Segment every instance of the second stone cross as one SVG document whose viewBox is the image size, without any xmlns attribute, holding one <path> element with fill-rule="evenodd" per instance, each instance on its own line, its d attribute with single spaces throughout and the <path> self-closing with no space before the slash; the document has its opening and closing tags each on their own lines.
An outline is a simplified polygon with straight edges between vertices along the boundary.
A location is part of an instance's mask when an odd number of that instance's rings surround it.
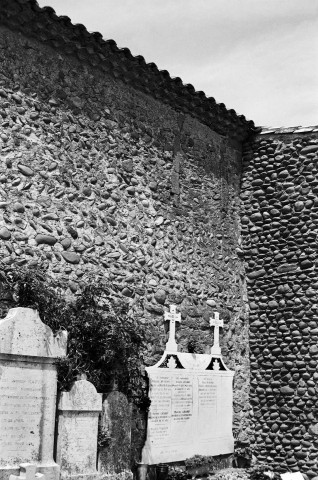
<svg viewBox="0 0 318 480">
<path fill-rule="evenodd" d="M 176 306 L 174 305 L 170 305 L 170 312 L 165 312 L 164 319 L 170 321 L 169 336 L 168 342 L 166 344 L 166 351 L 171 352 L 177 352 L 177 344 L 175 340 L 175 322 L 181 322 L 181 314 L 176 312 Z"/>
<path fill-rule="evenodd" d="M 211 349 L 211 354 L 217 355 L 221 355 L 221 349 L 219 343 L 219 328 L 224 326 L 223 322 L 224 321 L 219 319 L 219 313 L 215 311 L 214 316 L 214 320 L 212 317 L 210 320 L 210 326 L 214 326 L 214 341 L 213 345 Z"/>
</svg>

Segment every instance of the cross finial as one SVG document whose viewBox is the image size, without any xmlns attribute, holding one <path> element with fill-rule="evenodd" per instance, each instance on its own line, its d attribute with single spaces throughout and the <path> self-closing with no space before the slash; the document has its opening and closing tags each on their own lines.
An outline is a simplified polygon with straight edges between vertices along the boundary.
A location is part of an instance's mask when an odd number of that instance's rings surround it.
<svg viewBox="0 0 318 480">
<path fill-rule="evenodd" d="M 40 473 L 36 473 L 37 467 L 35 464 L 27 463 L 22 463 L 24 464 L 20 464 L 20 476 L 12 475 L 10 475 L 9 480 L 45 480 L 45 475 Z"/>
<path fill-rule="evenodd" d="M 210 318 L 210 326 L 214 326 L 214 341 L 213 345 L 211 349 L 211 354 L 220 355 L 221 355 L 221 349 L 219 343 L 219 328 L 222 327 L 223 329 L 223 320 L 219 320 L 219 314 L 218 312 L 214 312 L 214 318 Z"/>
<path fill-rule="evenodd" d="M 166 345 L 166 351 L 173 352 L 177 352 L 177 344 L 175 340 L 175 322 L 180 322 L 181 320 L 181 314 L 176 312 L 176 306 L 174 305 L 170 305 L 170 312 L 165 312 L 164 319 L 170 321 L 169 335 L 169 339 Z"/>
</svg>

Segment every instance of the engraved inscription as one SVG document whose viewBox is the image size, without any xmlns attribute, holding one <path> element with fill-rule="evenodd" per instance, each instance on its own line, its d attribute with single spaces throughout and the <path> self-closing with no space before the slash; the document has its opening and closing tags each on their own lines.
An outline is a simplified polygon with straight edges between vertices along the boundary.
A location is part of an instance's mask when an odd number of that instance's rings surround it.
<svg viewBox="0 0 318 480">
<path fill-rule="evenodd" d="M 95 472 L 95 465 L 91 465 L 91 459 L 96 457 L 97 441 L 96 433 L 98 424 L 98 416 L 94 413 L 85 412 L 85 417 L 79 417 L 77 412 L 73 412 L 69 415 L 66 415 L 64 419 L 63 432 L 63 445 L 62 467 L 67 469 L 69 473 L 76 473 L 79 471 L 82 473 Z"/>
<path fill-rule="evenodd" d="M 160 443 L 170 436 L 170 432 L 171 428 L 170 424 L 172 396 L 171 394 L 172 390 L 172 378 L 166 374 L 157 378 L 153 378 L 152 381 L 151 387 L 153 402 L 150 409 L 149 416 L 150 421 L 149 426 L 152 442 L 156 442 Z"/>
<path fill-rule="evenodd" d="M 210 376 L 198 376 L 198 411 L 199 411 L 197 427 L 198 427 L 198 433 L 202 439 L 206 439 L 217 436 L 218 426 L 220 415 L 217 415 L 217 406 L 218 380 Z M 213 430 L 211 427 L 213 424 Z"/>
<path fill-rule="evenodd" d="M 54 402 L 51 401 L 51 394 L 55 399 L 55 372 L 45 369 L 39 364 L 30 365 L 22 362 L 6 362 L 1 365 L 2 373 L 0 381 L 0 464 L 4 465 L 27 461 L 40 461 L 41 436 L 45 425 L 44 412 L 48 413 L 48 407 L 51 402 L 50 413 L 53 419 L 54 413 Z M 53 391 L 51 386 L 53 383 Z"/>
<path fill-rule="evenodd" d="M 180 439 L 180 435 L 186 436 L 191 433 L 193 410 L 193 379 L 187 375 L 182 374 L 174 378 L 172 393 L 172 401 L 171 424 L 171 434 L 172 440 Z"/>
<path fill-rule="evenodd" d="M 216 408 L 217 396 L 217 386 L 215 381 L 213 378 L 205 377 L 198 377 L 198 394 L 199 392 L 198 401 L 199 407 L 207 408 L 214 407 Z"/>
<path fill-rule="evenodd" d="M 187 375 L 180 374 L 173 377 L 166 375 L 152 378 L 151 394 L 153 398 L 149 415 L 149 429 L 152 443 L 160 443 L 179 439 L 181 430 L 183 433 L 191 430 L 193 411 L 193 391 L 192 378 Z"/>
</svg>

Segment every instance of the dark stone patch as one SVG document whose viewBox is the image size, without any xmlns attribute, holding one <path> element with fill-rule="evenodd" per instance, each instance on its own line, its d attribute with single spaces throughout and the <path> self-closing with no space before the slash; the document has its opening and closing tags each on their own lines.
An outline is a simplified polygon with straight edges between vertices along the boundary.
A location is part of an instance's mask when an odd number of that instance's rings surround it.
<svg viewBox="0 0 318 480">
<path fill-rule="evenodd" d="M 62 257 L 64 258 L 66 262 L 72 264 L 76 264 L 80 263 L 80 256 L 73 252 L 61 252 Z"/>
<path fill-rule="evenodd" d="M 53 236 L 42 234 L 37 234 L 35 238 L 35 240 L 37 243 L 38 244 L 55 245 L 55 244 L 57 241 L 57 239 Z"/>
<path fill-rule="evenodd" d="M 25 176 L 30 177 L 34 175 L 34 171 L 29 167 L 25 165 L 21 164 L 18 164 L 18 168 L 21 173 Z"/>
<path fill-rule="evenodd" d="M 11 237 L 11 233 L 6 227 L 2 227 L 0 230 L 0 239 L 5 240 L 9 240 Z"/>
</svg>

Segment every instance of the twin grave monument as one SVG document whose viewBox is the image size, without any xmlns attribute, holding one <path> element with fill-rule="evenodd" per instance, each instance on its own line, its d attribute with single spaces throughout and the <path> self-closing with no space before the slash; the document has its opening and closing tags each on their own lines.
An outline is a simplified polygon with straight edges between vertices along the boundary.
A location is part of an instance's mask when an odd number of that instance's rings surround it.
<svg viewBox="0 0 318 480">
<path fill-rule="evenodd" d="M 213 456 L 232 453 L 234 449 L 234 441 L 232 431 L 232 388 L 234 372 L 230 371 L 225 365 L 223 361 L 219 344 L 219 328 L 224 326 L 217 312 L 209 324 L 215 328 L 214 337 L 214 343 L 211 349 L 211 354 L 178 353 L 175 337 L 175 324 L 181 320 L 181 315 L 176 312 L 176 307 L 171 305 L 170 312 L 165 314 L 165 319 L 170 321 L 170 328 L 169 337 L 164 354 L 156 365 L 146 368 L 149 379 L 149 392 L 151 403 L 148 417 L 147 438 L 142 454 L 142 462 L 150 465 L 180 461 L 198 454 L 208 456 Z"/>
<path fill-rule="evenodd" d="M 16 308 L 9 311 L 6 318 L 0 321 L 0 480 L 36 479 L 49 480 L 82 480 L 103 477 L 106 472 L 101 469 L 97 470 L 97 440 L 99 415 L 102 411 L 102 398 L 91 383 L 83 377 L 76 381 L 69 392 L 62 392 L 56 410 L 57 394 L 57 383 L 56 360 L 66 355 L 67 333 L 61 332 L 54 336 L 50 328 L 42 323 L 37 312 L 27 308 Z M 150 465 L 180 461 L 197 454 L 211 456 L 232 453 L 234 445 L 232 433 L 232 385 L 234 372 L 228 370 L 223 361 L 219 344 L 219 328 L 224 325 L 217 312 L 209 324 L 215 328 L 214 343 L 210 354 L 179 353 L 175 339 L 175 325 L 182 317 L 172 305 L 170 311 L 165 313 L 165 318 L 170 321 L 169 339 L 163 356 L 156 365 L 146 368 L 149 379 L 151 404 L 148 418 L 147 439 L 142 454 L 142 462 Z M 104 415 L 116 408 L 116 403 L 109 400 Z M 121 463 L 110 447 L 109 453 L 112 463 Z M 125 450 L 129 451 L 130 426 L 127 424 L 128 434 Z M 55 424 L 57 412 L 57 434 L 55 439 Z M 117 423 L 122 424 L 120 415 Z"/>
</svg>

